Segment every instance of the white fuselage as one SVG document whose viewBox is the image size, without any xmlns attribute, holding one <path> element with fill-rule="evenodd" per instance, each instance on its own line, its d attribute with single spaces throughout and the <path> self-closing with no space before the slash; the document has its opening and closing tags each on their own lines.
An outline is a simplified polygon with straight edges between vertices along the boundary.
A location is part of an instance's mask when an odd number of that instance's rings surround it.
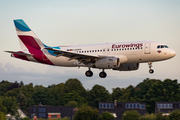
<svg viewBox="0 0 180 120">
<path fill-rule="evenodd" d="M 76 45 L 65 47 L 61 47 L 61 50 L 76 52 L 77 53 L 90 54 L 102 56 L 111 56 L 115 57 L 121 55 L 123 55 L 127 57 L 127 62 L 125 63 L 137 63 L 152 62 L 164 60 L 171 58 L 175 55 L 175 51 L 169 48 L 157 48 L 158 45 L 166 45 L 161 43 L 149 41 L 140 41 L 136 42 L 131 42 L 113 43 L 100 44 L 84 45 Z M 82 66 L 86 66 L 83 64 L 78 64 L 78 61 L 74 59 L 70 60 L 69 59 L 69 58 L 61 56 L 59 57 L 53 56 L 49 54 L 45 54 L 49 60 L 53 62 L 53 64 L 59 66 L 73 67 Z M 126 47 L 126 45 L 130 45 L 132 44 L 142 44 L 142 46 L 138 47 L 132 46 Z M 159 49 L 162 52 L 158 52 Z"/>
</svg>

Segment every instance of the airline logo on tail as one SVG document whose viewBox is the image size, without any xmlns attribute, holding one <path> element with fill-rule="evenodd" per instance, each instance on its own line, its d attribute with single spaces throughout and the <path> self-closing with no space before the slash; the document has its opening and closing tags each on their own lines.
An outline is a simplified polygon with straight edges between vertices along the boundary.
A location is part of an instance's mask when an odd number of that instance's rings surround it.
<svg viewBox="0 0 180 120">
<path fill-rule="evenodd" d="M 29 52 L 36 61 L 42 63 L 53 65 L 53 64 L 46 56 L 42 51 L 45 47 L 45 46 L 40 40 L 27 25 L 22 19 L 16 19 L 18 20 L 14 20 L 14 22 L 16 29 L 17 35 L 19 38 L 19 40 L 22 51 L 19 52 L 24 53 L 23 51 Z M 13 56 L 16 57 L 23 57 L 23 58 L 29 60 L 27 59 L 29 58 L 25 58 L 24 57 L 26 57 L 21 55 L 17 53 L 13 53 Z"/>
</svg>

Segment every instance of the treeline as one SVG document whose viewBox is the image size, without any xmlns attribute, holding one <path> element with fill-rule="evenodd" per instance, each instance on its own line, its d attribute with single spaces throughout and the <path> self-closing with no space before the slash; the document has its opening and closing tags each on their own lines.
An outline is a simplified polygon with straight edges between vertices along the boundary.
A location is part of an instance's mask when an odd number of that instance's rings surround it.
<svg viewBox="0 0 180 120">
<path fill-rule="evenodd" d="M 151 79 L 147 78 L 141 82 L 136 86 L 129 85 L 127 88 L 122 88 L 118 87 L 112 89 L 112 94 L 104 87 L 100 85 L 94 85 L 91 90 L 86 90 L 80 81 L 76 79 L 70 79 L 63 83 L 50 85 L 47 87 L 40 85 L 35 85 L 34 87 L 32 83 L 24 85 L 23 81 L 19 83 L 17 82 L 12 83 L 4 80 L 0 82 L 0 111 L 6 114 L 8 113 L 15 114 L 16 110 L 17 110 L 18 106 L 24 110 L 31 106 L 37 105 L 41 103 L 42 105 L 61 106 L 70 106 L 75 107 L 90 106 L 93 108 L 98 108 L 99 101 L 112 101 L 117 100 L 118 102 L 122 101 L 124 102 L 137 101 L 141 102 L 146 103 L 147 111 L 149 113 L 154 113 L 155 103 L 157 101 L 180 101 L 180 85 L 177 80 L 166 79 L 163 81 L 155 79 Z"/>
</svg>

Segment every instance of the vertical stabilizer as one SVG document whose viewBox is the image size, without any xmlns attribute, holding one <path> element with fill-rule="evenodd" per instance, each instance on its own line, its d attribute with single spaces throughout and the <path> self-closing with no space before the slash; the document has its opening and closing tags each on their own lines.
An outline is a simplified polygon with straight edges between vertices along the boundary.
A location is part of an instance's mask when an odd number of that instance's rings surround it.
<svg viewBox="0 0 180 120">
<path fill-rule="evenodd" d="M 38 50 L 42 50 L 44 47 L 44 45 L 40 40 L 27 25 L 22 19 L 16 19 L 18 20 L 14 20 L 14 22 L 16 29 L 17 35 L 19 39 L 21 49 L 24 51 L 36 49 Z"/>
</svg>

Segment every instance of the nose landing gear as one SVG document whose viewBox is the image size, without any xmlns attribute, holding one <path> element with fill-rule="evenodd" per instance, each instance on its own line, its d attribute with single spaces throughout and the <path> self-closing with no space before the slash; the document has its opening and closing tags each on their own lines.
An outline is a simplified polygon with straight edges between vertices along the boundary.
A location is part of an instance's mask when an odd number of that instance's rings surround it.
<svg viewBox="0 0 180 120">
<path fill-rule="evenodd" d="M 153 68 L 152 70 L 151 68 L 152 66 L 152 62 L 148 62 L 149 68 L 150 68 L 149 72 L 151 74 L 155 73 L 154 72 Z"/>
</svg>

